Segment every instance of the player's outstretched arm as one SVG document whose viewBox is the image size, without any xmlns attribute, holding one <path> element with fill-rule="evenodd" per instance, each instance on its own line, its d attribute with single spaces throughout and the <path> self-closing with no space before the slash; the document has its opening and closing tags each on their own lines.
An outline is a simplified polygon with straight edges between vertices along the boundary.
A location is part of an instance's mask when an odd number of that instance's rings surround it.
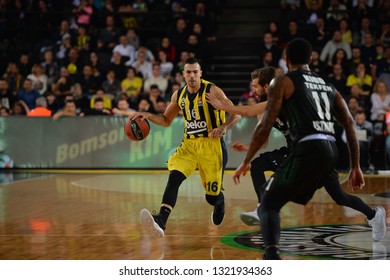
<svg viewBox="0 0 390 280">
<path fill-rule="evenodd" d="M 140 117 L 143 119 L 147 119 L 154 123 L 154 124 L 165 127 L 168 127 L 181 110 L 177 102 L 177 96 L 178 92 L 176 90 L 171 97 L 171 101 L 162 115 L 153 114 L 148 112 L 134 112 L 130 117 L 133 119 L 137 119 L 135 118 Z"/>
<path fill-rule="evenodd" d="M 249 106 L 245 105 L 241 106 L 235 106 L 231 100 L 224 94 L 220 94 L 219 92 L 211 92 L 206 95 L 207 101 L 215 108 L 219 110 L 223 110 L 231 114 L 235 114 L 243 116 L 254 116 L 261 115 L 265 110 L 267 102 L 263 102 L 253 105 Z"/>
</svg>

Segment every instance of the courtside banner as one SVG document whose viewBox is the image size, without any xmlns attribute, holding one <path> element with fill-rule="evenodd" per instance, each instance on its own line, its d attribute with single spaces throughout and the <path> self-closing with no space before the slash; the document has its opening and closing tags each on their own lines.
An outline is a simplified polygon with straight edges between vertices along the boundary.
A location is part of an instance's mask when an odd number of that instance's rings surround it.
<svg viewBox="0 0 390 280">
<path fill-rule="evenodd" d="M 151 123 L 151 131 L 147 138 L 141 141 L 131 141 L 125 136 L 123 128 L 126 118 L 116 117 L 99 117 L 63 118 L 56 120 L 49 118 L 12 117 L 0 117 L 0 168 L 127 168 L 131 169 L 146 168 L 166 168 L 166 162 L 170 156 L 180 144 L 183 137 L 183 119 L 179 117 L 175 119 L 170 127 L 161 127 Z M 237 168 L 246 154 L 232 151 L 229 146 L 236 141 L 240 141 L 246 144 L 250 142 L 252 133 L 257 123 L 256 118 L 242 118 L 238 124 L 228 131 L 224 137 L 228 148 L 229 159 L 227 168 Z M 268 145 L 262 152 L 274 149 L 285 145 L 284 137 L 273 128 Z"/>
</svg>

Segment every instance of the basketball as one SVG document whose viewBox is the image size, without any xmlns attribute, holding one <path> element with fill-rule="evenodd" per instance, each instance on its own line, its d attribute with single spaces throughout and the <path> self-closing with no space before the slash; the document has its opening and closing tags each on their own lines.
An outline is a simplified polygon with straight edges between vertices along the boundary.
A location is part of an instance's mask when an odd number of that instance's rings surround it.
<svg viewBox="0 0 390 280">
<path fill-rule="evenodd" d="M 124 131 L 126 135 L 130 140 L 135 141 L 139 141 L 145 139 L 148 135 L 150 131 L 150 125 L 147 119 L 141 120 L 141 117 L 139 117 L 134 120 L 130 118 L 127 119 L 125 124 L 124 127 Z"/>
</svg>

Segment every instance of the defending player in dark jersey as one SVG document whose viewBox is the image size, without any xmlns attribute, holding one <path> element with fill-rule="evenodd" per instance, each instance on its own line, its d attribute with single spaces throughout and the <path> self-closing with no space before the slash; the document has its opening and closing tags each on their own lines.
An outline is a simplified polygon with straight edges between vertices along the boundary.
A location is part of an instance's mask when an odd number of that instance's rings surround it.
<svg viewBox="0 0 390 280">
<path fill-rule="evenodd" d="M 311 46 L 306 40 L 299 38 L 288 43 L 286 50 L 286 59 L 289 69 L 289 73 L 275 78 L 270 85 L 267 107 L 262 119 L 254 131 L 248 152 L 242 164 L 237 168 L 233 178 L 236 184 L 240 182 L 240 176 L 245 174 L 250 168 L 250 161 L 267 140 L 272 127 L 279 115 L 285 116 L 290 130 L 290 138 L 292 142 L 290 155 L 283 164 L 266 183 L 265 190 L 258 212 L 260 220 L 265 249 L 264 259 L 280 259 L 279 252 L 280 226 L 280 210 L 287 202 L 292 201 L 304 205 L 308 203 L 318 188 L 322 187 L 329 178 L 333 178 L 338 157 L 334 134 L 335 117 L 346 130 L 348 144 L 350 152 L 351 171 L 349 177 L 349 184 L 354 190 L 361 189 L 364 185 L 364 177 L 359 165 L 359 147 L 355 131 L 353 120 L 341 95 L 333 86 L 327 83 L 309 69 Z M 373 229 L 373 241 L 378 241 L 385 235 L 386 229 L 385 218 L 386 214 L 383 207 L 377 207 L 374 216 L 369 222 Z"/>
</svg>

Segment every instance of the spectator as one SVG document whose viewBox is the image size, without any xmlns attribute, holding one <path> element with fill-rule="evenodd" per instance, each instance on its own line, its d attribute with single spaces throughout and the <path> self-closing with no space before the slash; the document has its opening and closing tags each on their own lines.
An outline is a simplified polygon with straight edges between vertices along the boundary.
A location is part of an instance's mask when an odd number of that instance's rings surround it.
<svg viewBox="0 0 390 280">
<path fill-rule="evenodd" d="M 319 55 L 318 51 L 313 49 L 312 52 L 312 58 L 310 63 L 309 66 L 311 70 L 321 76 L 325 74 L 324 73 L 326 68 L 325 66 L 327 66 L 319 59 Z"/>
<path fill-rule="evenodd" d="M 348 58 L 347 60 L 347 55 L 344 49 L 340 48 L 338 49 L 337 49 L 333 55 L 332 59 L 329 61 L 326 69 L 326 73 L 328 74 L 332 72 L 332 69 L 334 65 L 339 64 L 341 65 L 343 70 L 345 69 L 349 69 L 350 68 L 350 64 Z"/>
<path fill-rule="evenodd" d="M 159 47 L 157 48 L 157 52 L 163 51 L 166 55 L 167 56 L 167 60 L 171 62 L 171 63 L 175 63 L 176 61 L 176 46 L 171 44 L 171 41 L 169 37 L 167 36 L 165 36 L 161 38 L 161 42 Z"/>
<path fill-rule="evenodd" d="M 36 107 L 29 112 L 27 114 L 28 117 L 51 117 L 52 113 L 52 111 L 47 108 L 47 102 L 45 97 L 41 96 L 36 99 Z"/>
<path fill-rule="evenodd" d="M 8 117 L 11 113 L 10 109 L 3 106 L 0 106 L 0 117 Z"/>
<path fill-rule="evenodd" d="M 348 98 L 348 102 L 347 105 L 350 112 L 352 116 L 355 116 L 358 110 L 362 110 L 361 106 L 360 105 L 358 97 L 352 95 Z"/>
<path fill-rule="evenodd" d="M 28 106 L 22 100 L 18 100 L 13 104 L 11 112 L 11 115 L 16 116 L 26 116 L 27 114 L 30 110 Z"/>
<path fill-rule="evenodd" d="M 146 96 L 142 96 L 138 99 L 137 108 L 136 106 L 136 111 L 141 112 L 152 112 L 154 110 L 150 102 Z"/>
<path fill-rule="evenodd" d="M 371 120 L 374 121 L 384 121 L 387 113 L 390 112 L 390 94 L 385 83 L 383 81 L 379 81 L 375 83 L 375 84 L 373 92 L 371 96 L 371 105 L 372 103 L 371 111 Z"/>
<path fill-rule="evenodd" d="M 70 28 L 69 21 L 65 19 L 63 19 L 60 24 L 57 34 L 55 34 L 54 39 L 57 46 L 60 46 L 63 42 L 64 38 L 69 38 L 69 43 L 71 38 L 71 33 Z"/>
<path fill-rule="evenodd" d="M 22 84 L 23 78 L 19 71 L 19 69 L 16 63 L 14 62 L 10 62 L 7 67 L 5 74 L 4 73 L 3 78 L 8 82 L 9 88 L 9 89 L 12 93 L 16 95 L 17 91 L 22 87 Z"/>
<path fill-rule="evenodd" d="M 65 96 L 70 95 L 72 92 L 72 87 L 74 83 L 74 78 L 70 77 L 68 69 L 66 67 L 62 67 L 60 70 L 60 75 L 57 79 L 52 85 L 52 92 L 56 95 L 59 102 L 62 107 L 64 103 Z"/>
<path fill-rule="evenodd" d="M 122 98 L 118 100 L 117 105 L 117 106 L 113 108 L 112 112 L 114 117 L 127 117 L 131 116 L 134 112 L 134 110 L 130 108 L 127 98 Z"/>
<path fill-rule="evenodd" d="M 136 28 L 128 28 L 126 35 L 127 41 L 128 39 L 128 44 L 129 44 L 134 47 L 135 51 L 136 50 L 139 48 L 140 44 L 140 39 L 135 29 Z"/>
<path fill-rule="evenodd" d="M 136 74 L 141 76 L 143 80 L 145 80 L 152 76 L 152 65 L 146 58 L 146 52 L 144 51 L 139 51 L 135 61 L 130 65 L 135 69 L 136 73 Z"/>
<path fill-rule="evenodd" d="M 369 121 L 366 120 L 366 115 L 364 110 L 357 110 L 354 116 L 356 133 L 357 137 L 359 141 L 360 155 L 360 165 L 364 173 L 369 170 L 371 158 L 371 154 L 370 150 L 373 142 L 374 130 L 373 124 Z M 344 130 L 343 137 L 344 142 L 346 142 L 346 136 Z"/>
<path fill-rule="evenodd" d="M 348 75 L 347 80 L 347 87 L 351 87 L 352 85 L 357 84 L 361 87 L 363 91 L 362 92 L 363 95 L 368 96 L 371 94 L 372 88 L 372 76 L 366 73 L 366 68 L 364 64 L 365 63 L 359 63 L 356 69 L 355 73 Z"/>
<path fill-rule="evenodd" d="M 143 90 L 145 93 L 149 93 L 152 85 L 157 85 L 158 88 L 164 97 L 168 88 L 168 78 L 161 75 L 161 71 L 160 64 L 158 63 L 154 63 L 153 65 L 152 76 L 144 80 L 144 83 Z"/>
<path fill-rule="evenodd" d="M 90 100 L 86 95 L 84 92 L 82 87 L 81 84 L 77 83 L 72 87 L 73 91 L 72 95 L 72 101 L 73 99 L 76 105 L 77 110 L 77 114 L 78 113 L 82 112 L 90 108 Z"/>
<path fill-rule="evenodd" d="M 332 71 L 328 76 L 327 80 L 332 84 L 333 84 L 343 97 L 346 101 L 347 99 L 348 94 L 349 96 L 348 89 L 346 86 L 346 81 L 347 81 L 346 77 L 343 72 L 343 67 L 341 64 L 337 63 L 333 65 L 332 70 Z"/>
<path fill-rule="evenodd" d="M 46 93 L 48 84 L 48 78 L 45 73 L 44 75 L 44 70 L 42 66 L 39 64 L 34 64 L 32 68 L 31 74 L 30 74 L 26 77 L 31 80 L 33 84 L 33 89 L 43 95 Z"/>
<path fill-rule="evenodd" d="M 267 32 L 271 33 L 273 39 L 273 43 L 277 48 L 282 49 L 285 47 L 285 42 L 283 42 L 281 32 L 280 32 L 278 23 L 275 21 L 269 21 L 268 24 L 266 31 Z"/>
<path fill-rule="evenodd" d="M 310 28 L 308 36 L 311 41 L 314 48 L 321 49 L 325 46 L 326 43 L 329 39 L 329 32 L 326 27 L 325 19 L 321 16 L 319 16 L 314 27 Z"/>
<path fill-rule="evenodd" d="M 346 42 L 351 45 L 353 41 L 353 38 L 351 29 L 349 27 L 349 21 L 346 19 L 341 19 L 339 23 L 339 29 L 341 33 L 342 39 L 342 41 Z"/>
<path fill-rule="evenodd" d="M 190 56 L 196 57 L 200 60 L 204 62 L 202 63 L 205 64 L 205 51 L 204 47 L 199 40 L 198 36 L 192 33 L 193 34 L 189 34 L 187 41 L 184 48 L 187 51 L 192 55 Z"/>
<path fill-rule="evenodd" d="M 53 113 L 51 114 L 55 114 L 61 107 L 58 101 L 56 95 L 52 92 L 50 91 L 45 94 L 47 102 L 47 108 Z"/>
<path fill-rule="evenodd" d="M 30 60 L 29 56 L 26 54 L 22 54 L 19 59 L 18 68 L 21 75 L 25 78 L 30 72 L 31 67 Z"/>
<path fill-rule="evenodd" d="M 23 84 L 23 88 L 19 90 L 17 96 L 18 100 L 22 101 L 27 105 L 30 110 L 35 108 L 36 105 L 35 104 L 37 98 L 41 96 L 38 92 L 33 89 L 33 82 L 29 79 L 25 79 L 24 83 Z"/>
<path fill-rule="evenodd" d="M 316 24 L 318 19 L 321 15 L 323 13 L 322 10 L 322 0 L 307 0 L 302 2 L 305 4 L 303 8 L 305 9 L 305 23 L 309 25 L 314 25 Z"/>
<path fill-rule="evenodd" d="M 104 102 L 102 98 L 96 98 L 94 101 L 94 107 L 89 109 L 85 110 L 82 112 L 84 116 L 95 116 L 99 115 L 103 116 L 107 116 L 111 115 L 111 111 L 108 109 L 104 108 Z"/>
<path fill-rule="evenodd" d="M 134 62 L 135 58 L 135 48 L 131 45 L 128 42 L 128 41 L 127 37 L 123 35 L 119 37 L 119 44 L 118 44 L 113 48 L 113 52 L 116 52 L 120 54 L 121 55 L 121 59 L 124 63 L 127 66 L 131 65 Z"/>
<path fill-rule="evenodd" d="M 93 74 L 93 70 L 91 66 L 86 64 L 83 68 L 82 76 L 79 80 L 80 85 L 81 84 L 84 94 L 86 94 L 88 98 L 95 94 L 99 87 L 100 86 L 97 79 L 96 78 Z"/>
<path fill-rule="evenodd" d="M 42 65 L 44 74 L 47 76 L 48 80 L 47 84 L 48 83 L 47 87 L 50 88 L 55 79 L 59 74 L 59 66 L 57 62 L 55 61 L 53 52 L 51 49 L 45 51 L 43 57 L 43 62 L 40 64 Z"/>
<path fill-rule="evenodd" d="M 9 109 L 11 109 L 16 100 L 16 97 L 9 88 L 9 85 L 7 80 L 3 78 L 0 78 L 0 106 Z"/>
<path fill-rule="evenodd" d="M 279 60 L 281 56 L 281 50 L 275 45 L 273 40 L 272 33 L 268 32 L 265 32 L 263 36 L 263 38 L 259 48 L 259 57 L 262 57 L 266 51 L 268 51 L 272 52 L 273 64 L 277 63 Z"/>
<path fill-rule="evenodd" d="M 155 58 L 153 52 L 149 49 L 146 47 L 142 45 L 140 45 L 138 49 L 137 49 L 135 53 L 135 57 L 137 57 L 139 53 L 140 52 L 144 52 L 146 55 L 146 61 L 147 61 L 153 64 L 155 62 Z"/>
<path fill-rule="evenodd" d="M 88 28 L 91 22 L 91 18 L 93 13 L 93 7 L 89 5 L 89 4 L 88 0 L 80 0 L 80 5 L 76 8 L 73 11 L 73 12 L 76 16 L 76 21 L 78 25 L 83 27 Z"/>
<path fill-rule="evenodd" d="M 166 78 L 170 79 L 171 78 L 174 66 L 172 62 L 167 60 L 167 56 L 165 52 L 163 50 L 159 50 L 161 51 L 158 51 L 158 62 L 160 65 L 161 75 Z"/>
<path fill-rule="evenodd" d="M 344 18 L 348 18 L 348 12 L 347 7 L 338 0 L 330 0 L 329 6 L 327 9 L 327 13 L 326 15 L 327 21 L 331 23 L 331 25 L 335 26 L 337 22 Z"/>
<path fill-rule="evenodd" d="M 332 39 L 328 40 L 323 49 L 320 55 L 320 60 L 326 63 L 330 63 L 333 56 L 337 49 L 342 48 L 346 52 L 347 58 L 347 59 L 351 59 L 352 55 L 351 52 L 351 48 L 349 44 L 343 41 L 342 40 L 341 32 L 338 30 L 333 31 L 333 35 Z"/>
<path fill-rule="evenodd" d="M 95 78 L 99 86 L 100 84 L 101 86 L 103 76 L 104 76 L 106 72 L 104 67 L 102 63 L 100 61 L 98 56 L 96 52 L 90 52 L 89 57 L 89 61 L 87 64 L 91 65 L 93 77 Z"/>
<path fill-rule="evenodd" d="M 390 47 L 390 22 L 384 22 L 382 25 L 382 30 L 380 36 L 377 41 L 377 42 L 385 48 Z"/>
<path fill-rule="evenodd" d="M 371 70 L 371 66 L 376 60 L 376 47 L 374 43 L 373 38 L 371 33 L 365 33 L 364 36 L 363 44 L 359 45 L 361 52 L 361 57 L 362 61 L 366 66 L 368 71 L 370 72 Z"/>
<path fill-rule="evenodd" d="M 136 73 L 134 68 L 130 67 L 127 70 L 127 75 L 125 79 L 121 82 L 121 85 L 122 93 L 126 94 L 129 100 L 130 104 L 130 106 L 136 106 L 138 98 L 139 93 L 140 94 L 143 87 L 143 81 L 140 77 L 136 76 Z"/>
<path fill-rule="evenodd" d="M 80 26 L 77 31 L 78 33 L 76 40 L 76 44 L 74 46 L 77 50 L 79 52 L 80 58 L 83 64 L 87 62 L 90 50 L 90 45 L 91 37 L 87 34 L 87 30 L 84 26 Z"/>
<path fill-rule="evenodd" d="M 353 45 L 360 45 L 364 44 L 364 40 L 365 34 L 369 33 L 372 34 L 373 39 L 375 40 L 376 38 L 376 34 L 375 30 L 371 25 L 371 19 L 367 17 L 363 17 L 361 20 L 360 28 L 354 32 L 353 37 Z"/>
<path fill-rule="evenodd" d="M 64 108 L 53 115 L 53 120 L 56 120 L 63 117 L 76 117 L 80 115 L 77 112 L 77 108 L 75 103 L 74 100 L 67 100 L 65 103 Z"/>
<path fill-rule="evenodd" d="M 286 42 L 288 42 L 296 38 L 300 37 L 304 37 L 302 33 L 300 32 L 298 23 L 296 20 L 292 19 L 288 21 L 288 28 L 287 32 L 283 35 L 283 40 Z"/>
<path fill-rule="evenodd" d="M 111 100 L 112 99 L 118 99 L 120 94 L 121 94 L 121 86 L 119 81 L 116 77 L 116 75 L 114 71 L 113 70 L 109 70 L 106 75 L 106 79 L 104 80 L 102 84 L 102 88 L 106 94 L 108 94 L 112 96 Z"/>
<path fill-rule="evenodd" d="M 184 18 L 178 18 L 176 21 L 175 26 L 172 28 L 168 29 L 167 34 L 167 35 L 171 40 L 172 45 L 176 45 L 176 55 L 175 62 L 178 58 L 177 55 L 181 53 L 184 49 L 188 36 L 187 23 Z"/>
<path fill-rule="evenodd" d="M 72 37 L 68 34 L 64 34 L 61 43 L 57 48 L 56 51 L 56 57 L 58 60 L 60 66 L 66 65 L 67 58 L 70 51 L 72 47 L 71 38 Z"/>
<path fill-rule="evenodd" d="M 165 101 L 164 96 L 162 95 L 160 90 L 158 86 L 153 84 L 153 85 L 150 86 L 149 97 L 148 99 L 151 104 L 150 112 L 155 113 L 157 112 L 158 106 L 158 102 L 163 101 Z"/>
<path fill-rule="evenodd" d="M 103 51 L 107 53 L 112 53 L 112 50 L 115 46 L 118 41 L 118 39 L 120 35 L 120 31 L 119 29 L 115 27 L 115 21 L 113 16 L 109 14 L 106 18 L 106 24 L 104 28 L 100 30 L 98 37 L 98 47 Z"/>
<path fill-rule="evenodd" d="M 93 95 L 90 101 L 90 108 L 95 108 L 95 104 L 96 100 L 100 100 L 100 98 L 103 102 L 103 108 L 110 110 L 112 109 L 112 100 L 107 96 L 105 94 L 103 90 L 98 90 L 94 96 Z"/>
<path fill-rule="evenodd" d="M 109 64 L 108 69 L 112 70 L 115 72 L 115 76 L 120 80 L 124 78 L 125 76 L 126 71 L 126 67 L 123 62 L 120 53 L 116 52 L 113 52 L 111 61 Z"/>
</svg>

